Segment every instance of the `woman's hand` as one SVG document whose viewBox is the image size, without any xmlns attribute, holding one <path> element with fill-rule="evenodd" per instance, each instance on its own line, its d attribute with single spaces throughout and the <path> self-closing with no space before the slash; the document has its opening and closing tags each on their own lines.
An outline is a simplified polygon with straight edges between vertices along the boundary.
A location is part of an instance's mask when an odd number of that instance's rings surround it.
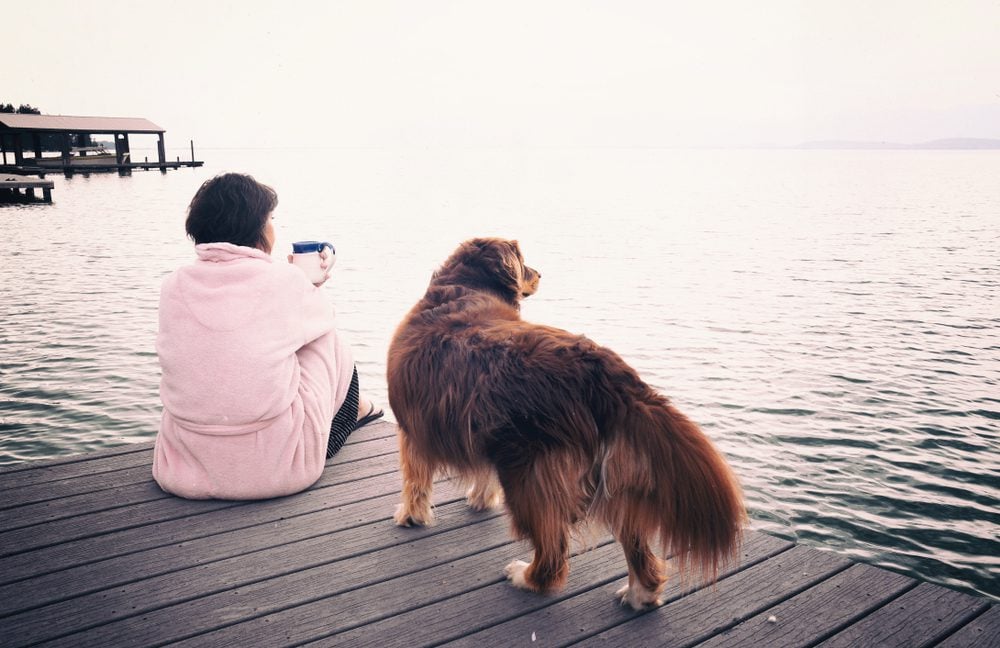
<svg viewBox="0 0 1000 648">
<path fill-rule="evenodd" d="M 314 284 L 318 287 L 323 285 L 330 277 L 333 265 L 331 262 L 329 253 L 325 248 L 320 251 L 320 266 L 324 273 L 324 279 L 318 283 Z"/>
<path fill-rule="evenodd" d="M 320 258 L 320 267 L 324 272 L 324 276 L 322 280 L 313 284 L 315 287 L 320 287 L 329 279 L 333 264 L 330 263 L 329 254 L 325 248 L 319 252 Z M 286 257 L 289 263 L 293 263 L 293 255 L 291 253 Z"/>
</svg>

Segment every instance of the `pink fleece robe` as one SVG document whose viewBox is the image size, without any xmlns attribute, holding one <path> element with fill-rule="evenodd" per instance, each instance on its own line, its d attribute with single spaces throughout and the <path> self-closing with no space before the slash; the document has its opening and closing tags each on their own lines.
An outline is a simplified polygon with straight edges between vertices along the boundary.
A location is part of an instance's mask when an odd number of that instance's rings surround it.
<svg viewBox="0 0 1000 648">
<path fill-rule="evenodd" d="M 331 419 L 345 399 L 354 368 L 350 348 L 337 337 L 333 307 L 318 288 L 311 285 L 300 268 L 278 261 L 260 250 L 224 243 L 197 244 L 197 262 L 181 268 L 165 278 L 161 288 L 157 350 L 162 371 L 160 394 L 164 410 L 154 449 L 153 477 L 165 491 L 187 498 L 256 499 L 287 495 L 310 487 L 322 474 Z"/>
</svg>

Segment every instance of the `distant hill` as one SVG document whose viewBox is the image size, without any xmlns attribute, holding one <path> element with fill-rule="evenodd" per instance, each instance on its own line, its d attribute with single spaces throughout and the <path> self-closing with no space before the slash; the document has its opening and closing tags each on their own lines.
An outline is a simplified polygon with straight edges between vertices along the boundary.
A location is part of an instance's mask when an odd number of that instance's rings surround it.
<svg viewBox="0 0 1000 648">
<path fill-rule="evenodd" d="M 919 149 L 1000 149 L 1000 140 L 994 139 L 972 138 L 953 138 L 934 140 L 914 145 L 910 148 Z"/>
<path fill-rule="evenodd" d="M 805 142 L 794 147 L 798 149 L 829 150 L 947 150 L 1000 150 L 1000 139 L 972 138 L 947 138 L 912 144 L 907 144 L 891 142 L 865 141 L 844 141 L 838 140 Z"/>
</svg>

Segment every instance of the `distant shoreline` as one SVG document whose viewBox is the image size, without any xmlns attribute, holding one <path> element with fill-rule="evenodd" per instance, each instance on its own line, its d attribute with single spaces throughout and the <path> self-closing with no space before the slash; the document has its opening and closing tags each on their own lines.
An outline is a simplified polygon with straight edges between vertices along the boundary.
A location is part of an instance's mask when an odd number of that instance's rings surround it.
<svg viewBox="0 0 1000 648">
<path fill-rule="evenodd" d="M 908 144 L 892 142 L 865 141 L 842 141 L 838 140 L 805 142 L 792 147 L 796 149 L 815 150 L 1000 150 L 1000 139 L 974 138 L 951 138 L 934 140 L 913 144 Z"/>
</svg>

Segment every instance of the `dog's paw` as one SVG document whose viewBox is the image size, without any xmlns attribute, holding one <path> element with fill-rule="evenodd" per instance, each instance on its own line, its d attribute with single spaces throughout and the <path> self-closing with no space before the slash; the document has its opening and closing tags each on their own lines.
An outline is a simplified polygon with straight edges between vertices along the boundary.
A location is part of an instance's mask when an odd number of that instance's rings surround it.
<svg viewBox="0 0 1000 648">
<path fill-rule="evenodd" d="M 521 589 L 530 590 L 534 589 L 528 583 L 525 577 L 525 573 L 530 564 L 520 560 L 514 560 L 504 568 L 504 572 L 508 580 L 510 580 L 512 585 Z"/>
<path fill-rule="evenodd" d="M 504 502 L 503 490 L 499 489 L 485 489 L 478 486 L 474 486 L 467 491 L 466 496 L 468 506 L 474 510 L 479 511 L 486 511 L 500 508 Z"/>
<path fill-rule="evenodd" d="M 626 585 L 618 590 L 615 595 L 620 601 L 622 606 L 628 606 L 637 611 L 647 610 L 652 608 L 659 607 L 663 602 L 658 592 L 645 589 L 638 584 L 634 587 Z"/>
<path fill-rule="evenodd" d="M 433 512 L 429 509 L 418 512 L 412 510 L 401 502 L 397 507 L 394 516 L 394 520 L 397 525 L 405 527 L 420 526 L 430 526 L 434 524 L 434 517 Z"/>
</svg>

